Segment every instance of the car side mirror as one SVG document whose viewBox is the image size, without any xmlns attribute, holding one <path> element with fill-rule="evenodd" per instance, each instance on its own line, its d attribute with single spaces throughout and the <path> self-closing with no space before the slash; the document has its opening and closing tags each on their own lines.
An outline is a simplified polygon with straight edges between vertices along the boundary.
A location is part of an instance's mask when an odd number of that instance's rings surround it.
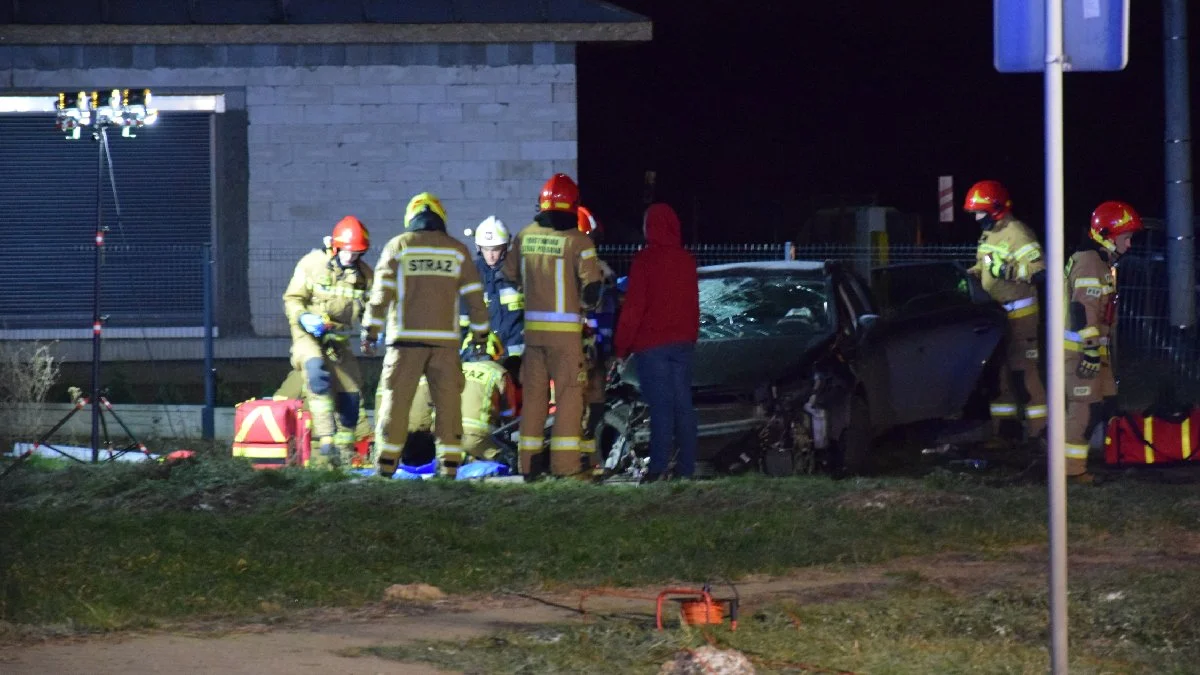
<svg viewBox="0 0 1200 675">
<path fill-rule="evenodd" d="M 863 335 L 870 332 L 877 323 L 880 317 L 875 314 L 864 314 L 857 317 L 856 322 L 856 328 L 860 335 Z"/>
</svg>

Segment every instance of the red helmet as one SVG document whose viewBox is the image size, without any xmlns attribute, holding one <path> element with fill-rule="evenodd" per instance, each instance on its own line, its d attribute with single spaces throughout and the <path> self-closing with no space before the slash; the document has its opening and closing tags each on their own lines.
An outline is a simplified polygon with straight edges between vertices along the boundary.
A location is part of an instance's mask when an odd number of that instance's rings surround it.
<svg viewBox="0 0 1200 675">
<path fill-rule="evenodd" d="M 591 235 L 603 233 L 603 229 L 599 222 L 587 208 L 583 206 L 579 206 L 577 211 L 578 223 L 578 229 L 585 234 Z"/>
<path fill-rule="evenodd" d="M 367 251 L 369 247 L 369 234 L 367 228 L 355 216 L 346 216 L 335 225 L 331 238 L 331 247 L 334 251 L 345 250 L 361 253 Z"/>
<path fill-rule="evenodd" d="M 1140 231 L 1145 227 L 1138 213 L 1127 203 L 1120 201 L 1106 201 L 1098 206 L 1092 214 L 1089 234 L 1092 239 L 1111 250 L 1114 248 L 1113 241 L 1119 236 L 1127 233 L 1132 234 Z"/>
<path fill-rule="evenodd" d="M 549 179 L 542 188 L 539 201 L 539 207 L 541 211 L 559 211 L 571 213 L 577 213 L 579 198 L 579 190 L 577 184 L 566 174 L 558 173 Z"/>
<path fill-rule="evenodd" d="M 1007 190 L 1000 182 L 993 180 L 986 180 L 975 183 L 968 191 L 963 208 L 967 212 L 984 212 L 993 220 L 998 220 L 1011 213 L 1012 204 Z"/>
</svg>

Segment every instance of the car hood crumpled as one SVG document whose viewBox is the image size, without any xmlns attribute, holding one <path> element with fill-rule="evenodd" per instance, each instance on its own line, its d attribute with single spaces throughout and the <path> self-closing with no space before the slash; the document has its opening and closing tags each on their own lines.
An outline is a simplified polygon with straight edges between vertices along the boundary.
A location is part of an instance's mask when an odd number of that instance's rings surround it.
<svg viewBox="0 0 1200 675">
<path fill-rule="evenodd" d="M 692 384 L 694 389 L 719 389 L 750 388 L 780 380 L 806 364 L 813 358 L 815 350 L 831 337 L 828 333 L 817 333 L 810 336 L 801 335 L 705 340 L 697 342 L 694 355 Z M 636 354 L 626 361 L 621 377 L 622 381 L 640 388 L 636 368 Z"/>
</svg>

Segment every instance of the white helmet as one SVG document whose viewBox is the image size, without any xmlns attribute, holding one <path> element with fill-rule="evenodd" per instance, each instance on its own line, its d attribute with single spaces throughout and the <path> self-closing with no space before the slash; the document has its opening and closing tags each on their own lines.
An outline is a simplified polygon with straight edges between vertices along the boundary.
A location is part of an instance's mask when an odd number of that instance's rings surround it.
<svg viewBox="0 0 1200 675">
<path fill-rule="evenodd" d="M 510 233 L 502 221 L 494 216 L 489 216 L 477 227 L 474 233 L 474 242 L 478 247 L 507 246 L 510 240 Z"/>
</svg>

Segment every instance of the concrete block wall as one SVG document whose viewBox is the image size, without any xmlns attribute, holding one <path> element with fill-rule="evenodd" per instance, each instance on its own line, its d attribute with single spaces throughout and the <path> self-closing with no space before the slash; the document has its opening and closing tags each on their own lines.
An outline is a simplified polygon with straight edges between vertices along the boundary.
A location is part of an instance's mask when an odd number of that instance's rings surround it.
<svg viewBox="0 0 1200 675">
<path fill-rule="evenodd" d="M 427 190 L 441 198 L 448 214 L 450 231 L 457 236 L 493 213 L 516 228 L 530 221 L 541 184 L 556 171 L 576 174 L 577 157 L 573 64 L 490 66 L 377 66 L 305 69 L 269 68 L 253 73 L 246 87 L 246 107 L 249 117 L 250 203 L 250 256 L 272 261 L 271 252 L 314 247 L 340 217 L 353 213 L 369 226 L 376 250 L 403 228 L 404 207 L 411 196 Z M 294 255 L 275 260 L 274 269 L 257 269 L 253 274 L 280 280 L 250 294 L 256 334 L 279 335 L 284 329 L 278 296 L 295 260 Z"/>
<path fill-rule="evenodd" d="M 368 225 L 377 252 L 390 237 L 402 231 L 404 207 L 411 196 L 425 190 L 440 196 L 448 212 L 450 232 L 464 239 L 463 230 L 494 214 L 517 230 L 531 220 L 541 184 L 555 172 L 577 173 L 576 77 L 573 44 L 464 44 L 291 46 L 287 45 L 220 46 L 0 47 L 0 90 L 53 93 L 66 88 L 150 87 L 158 93 L 225 93 L 228 108 L 245 110 L 248 120 L 248 284 L 253 330 L 259 336 L 287 335 L 279 296 L 300 253 L 317 245 L 342 215 L 355 214 Z"/>
</svg>

